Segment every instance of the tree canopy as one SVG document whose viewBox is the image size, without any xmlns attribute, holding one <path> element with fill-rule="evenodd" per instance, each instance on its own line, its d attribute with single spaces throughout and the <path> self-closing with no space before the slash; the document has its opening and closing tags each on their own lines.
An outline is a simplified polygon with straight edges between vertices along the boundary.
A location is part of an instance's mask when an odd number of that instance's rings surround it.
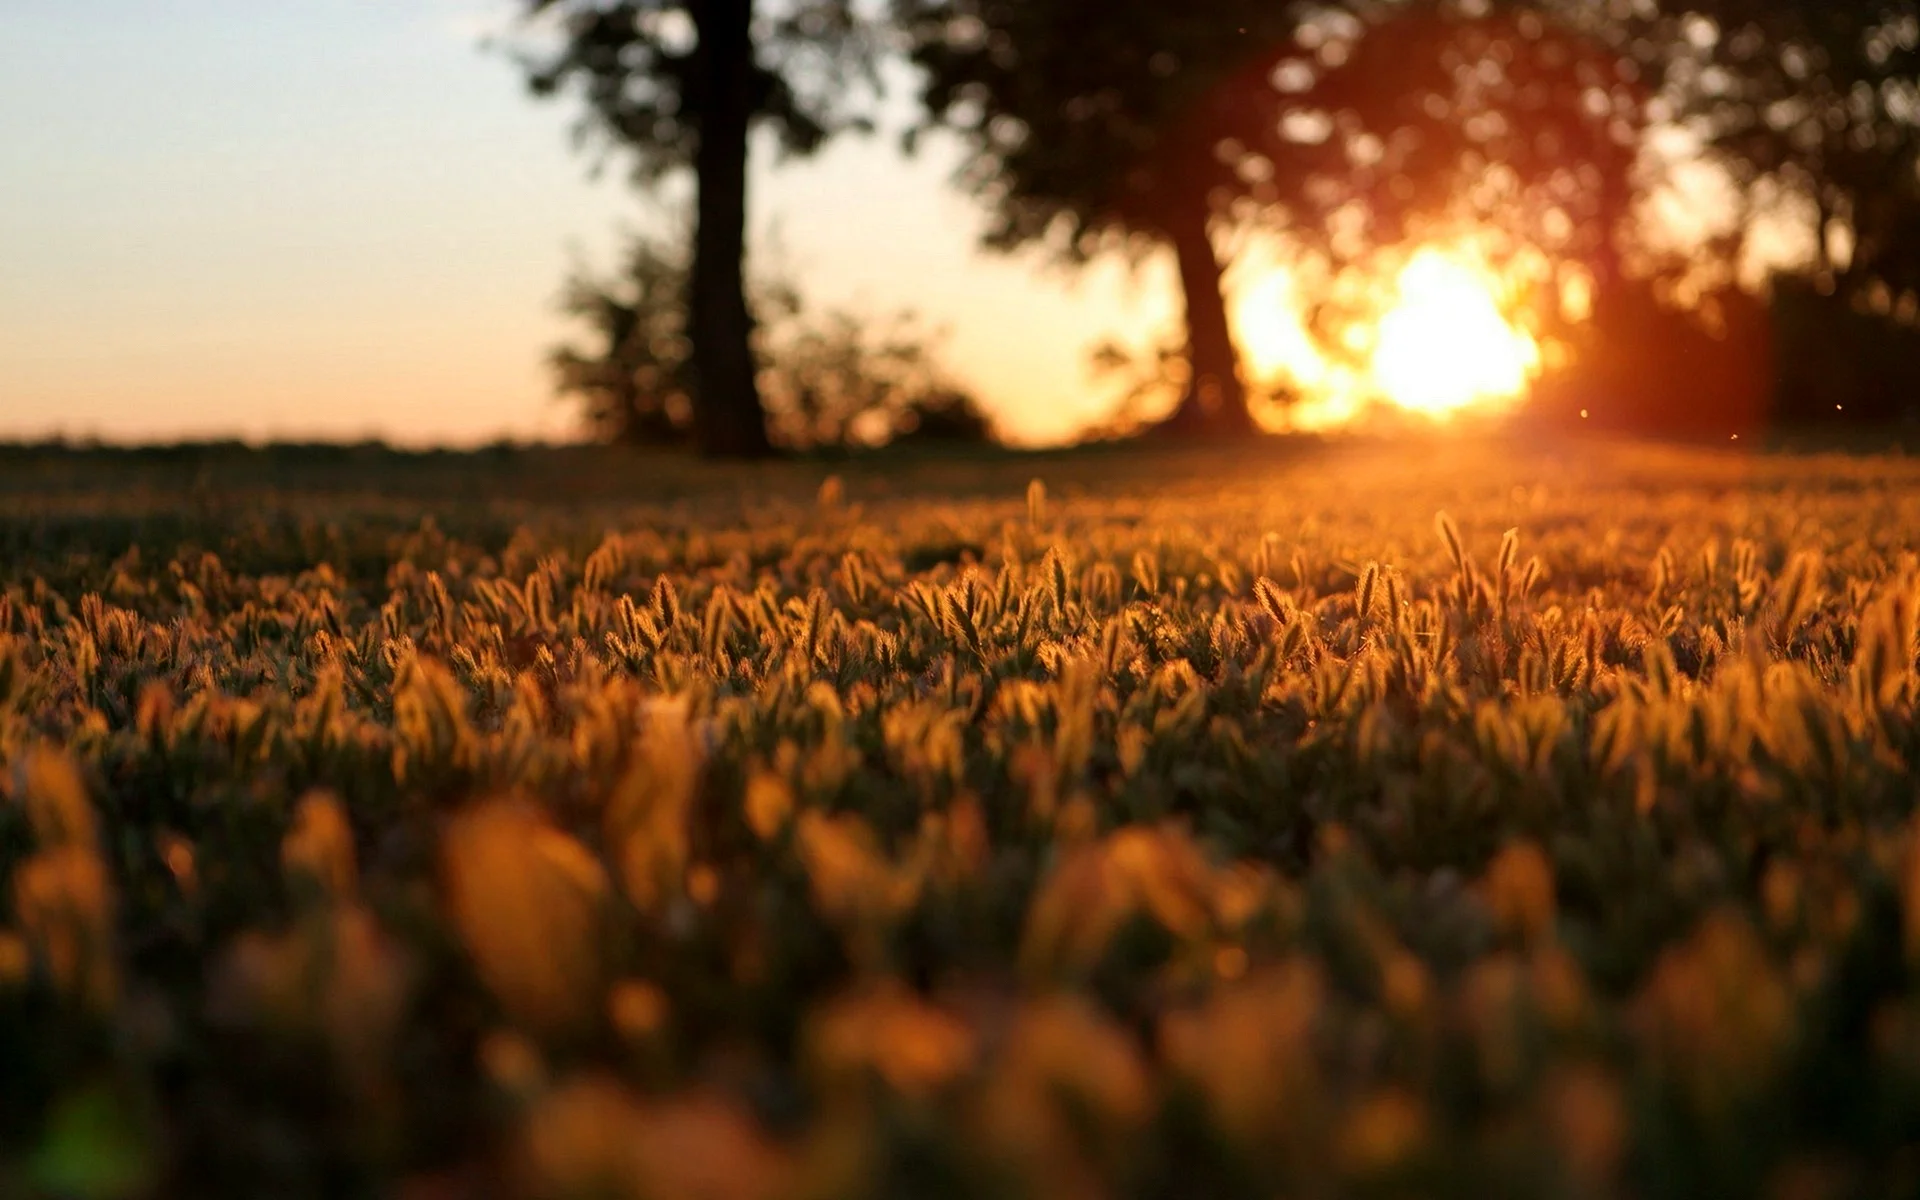
<svg viewBox="0 0 1920 1200">
<path fill-rule="evenodd" d="M 1920 5 L 1908 0 L 1832 3 L 1815 0 L 1693 0 L 1686 26 L 1691 57 L 1673 88 L 1680 114 L 1749 189 L 1763 189 L 1774 202 L 1807 206 L 1813 270 L 1829 286 L 1850 294 L 1873 286 L 1901 293 L 1920 287 Z"/>
<path fill-rule="evenodd" d="M 1646 66 L 1632 53 L 1636 24 L 1621 13 L 1576 0 L 1509 3 L 1486 0 L 1405 0 L 1367 8 L 1368 19 L 1348 33 L 1336 63 L 1322 66 L 1309 97 L 1342 135 L 1347 161 L 1335 177 L 1337 194 L 1358 206 L 1376 244 L 1418 235 L 1421 224 L 1476 224 L 1586 268 L 1600 285 L 1618 278 L 1620 245 L 1638 185 L 1634 169 L 1654 114 Z"/>
<path fill-rule="evenodd" d="M 1247 400 L 1221 289 L 1222 266 L 1213 239 L 1214 225 L 1239 202 L 1275 206 L 1287 198 L 1315 146 L 1287 137 L 1288 81 L 1274 72 L 1293 50 L 1306 9 L 1295 5 L 1246 2 L 1184 6 L 1141 0 L 895 0 L 910 57 L 925 75 L 920 97 L 930 124 L 957 133 L 968 151 L 960 179 L 986 201 L 994 215 L 986 244 L 1004 249 L 1038 242 L 1075 261 L 1105 250 L 1166 246 L 1174 250 L 1186 306 L 1189 378 L 1176 423 L 1232 431 L 1251 426 Z"/>
<path fill-rule="evenodd" d="M 1663 305 L 1710 307 L 1709 334 L 1722 342 L 1748 235 L 1763 212 L 1812 230 L 1806 275 L 1821 291 L 1920 316 L 1920 0 L 1832 4 L 1809 0 L 1334 0 L 1307 4 L 1231 0 L 1186 7 L 1145 0 L 888 0 L 897 45 L 920 73 L 910 143 L 936 129 L 957 137 L 965 153 L 957 180 L 985 202 L 988 248 L 1043 247 L 1074 264 L 1104 253 L 1172 252 L 1184 303 L 1184 345 L 1163 359 L 1181 396 L 1167 428 L 1242 433 L 1255 425 L 1224 290 L 1233 233 L 1272 230 L 1335 264 L 1465 229 L 1545 265 L 1539 300 L 1590 358 L 1625 363 L 1664 327 Z M 678 390 L 615 402 L 623 413 L 691 404 L 697 443 L 712 453 L 759 453 L 770 443 L 748 291 L 743 281 L 746 130 L 772 128 L 786 153 L 809 153 L 838 131 L 864 125 L 852 85 L 872 73 L 882 42 L 850 0 L 524 0 L 537 26 L 526 61 L 536 91 L 578 91 L 586 105 L 580 137 L 606 157 L 624 155 L 642 187 L 690 172 L 698 192 L 683 334 L 691 352 Z M 1694 248 L 1662 246 L 1645 219 L 1668 162 L 1722 164 L 1742 202 L 1725 238 Z M 1649 358 L 1657 375 L 1694 352 L 1691 341 Z M 592 358 L 558 364 L 593 388 Z M 1576 284 L 1588 295 L 1581 314 L 1568 305 Z"/>
</svg>

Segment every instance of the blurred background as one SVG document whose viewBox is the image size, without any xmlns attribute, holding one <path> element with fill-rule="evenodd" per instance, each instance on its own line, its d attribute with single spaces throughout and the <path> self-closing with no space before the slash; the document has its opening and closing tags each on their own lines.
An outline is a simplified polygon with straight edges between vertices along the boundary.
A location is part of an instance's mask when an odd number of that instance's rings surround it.
<svg viewBox="0 0 1920 1200">
<path fill-rule="evenodd" d="M 589 438 L 692 446 L 721 456 L 928 439 L 1042 444 L 1135 433 L 1228 435 L 1502 418 L 1719 439 L 1766 427 L 1905 425 L 1919 409 L 1920 13 L 1911 1 L 1834 5 L 1805 0 L 1359 0 L 1304 4 L 1219 0 L 1176 6 L 1121 0 L 302 0 L 269 7 L 230 0 L 13 0 L 0 10 L 0 179 L 0 439 L 361 439 L 444 445 Z"/>
</svg>

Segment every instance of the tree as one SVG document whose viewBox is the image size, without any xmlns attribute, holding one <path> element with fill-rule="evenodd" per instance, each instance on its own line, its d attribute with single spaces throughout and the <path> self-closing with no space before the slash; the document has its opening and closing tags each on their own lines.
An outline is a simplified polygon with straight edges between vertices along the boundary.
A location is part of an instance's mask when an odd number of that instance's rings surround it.
<svg viewBox="0 0 1920 1200">
<path fill-rule="evenodd" d="M 1692 0 L 1684 6 L 1683 47 L 1691 53 L 1670 91 L 1681 116 L 1731 168 L 1741 185 L 1799 199 L 1810 213 L 1812 255 L 1808 265 L 1824 289 L 1853 300 L 1872 290 L 1909 294 L 1920 287 L 1920 3 L 1910 0 L 1834 3 L 1827 0 Z"/>
<path fill-rule="evenodd" d="M 1680 256 L 1658 244 L 1644 218 L 1648 199 L 1664 179 L 1654 136 L 1672 120 L 1667 80 L 1684 69 L 1677 17 L 1646 1 L 1600 5 L 1581 0 L 1409 0 L 1379 7 L 1338 66 L 1323 72 L 1312 91 L 1353 161 L 1336 191 L 1365 221 L 1362 247 L 1469 232 L 1479 249 L 1506 256 L 1509 277 L 1527 274 L 1535 288 L 1523 320 L 1554 347 L 1558 364 L 1534 390 L 1536 412 L 1677 431 L 1747 427 L 1766 401 L 1767 333 L 1758 305 L 1735 287 L 1737 249 L 1714 241 Z"/>
<path fill-rule="evenodd" d="M 1688 0 L 1678 15 L 1680 66 L 1670 81 L 1669 96 L 1680 121 L 1728 168 L 1749 211 L 1790 219 L 1807 233 L 1807 254 L 1799 262 L 1775 263 L 1771 291 L 1775 415 L 1798 422 L 1914 419 L 1920 404 L 1920 178 L 1920 3 L 1910 0 L 1831 4 L 1799 0 Z"/>
<path fill-rule="evenodd" d="M 804 303 L 797 288 L 777 269 L 762 268 L 747 289 L 759 319 L 751 336 L 771 442 L 793 450 L 870 446 L 899 440 L 991 442 L 994 428 L 972 395 L 952 379 L 940 359 L 938 337 L 906 312 L 882 319 L 839 309 L 815 310 Z M 607 277 L 580 269 L 570 280 L 561 307 L 584 326 L 592 341 L 562 345 L 549 357 L 558 391 L 577 400 L 587 429 L 602 441 L 669 446 L 687 441 L 693 427 L 691 344 L 685 335 L 686 257 L 671 244 L 637 235 L 626 246 L 620 270 Z"/>
<path fill-rule="evenodd" d="M 861 124 L 844 102 L 857 74 L 871 71 L 870 36 L 849 0 L 792 0 L 775 12 L 756 12 L 755 0 L 520 0 L 529 23 L 522 61 L 535 93 L 547 97 L 577 86 L 587 109 L 578 131 L 585 141 L 631 156 L 634 181 L 648 188 L 671 176 L 690 172 L 695 190 L 692 264 L 687 283 L 687 337 L 691 345 L 694 441 L 708 455 L 743 457 L 765 455 L 770 449 L 751 342 L 753 320 L 744 281 L 748 145 L 755 124 L 775 129 L 786 153 L 810 154 L 838 130 Z"/>
<path fill-rule="evenodd" d="M 1881 415 L 1896 411 L 1906 375 L 1885 368 L 1906 358 L 1912 339 L 1894 326 L 1920 315 L 1920 1 L 1837 4 L 1819 0 L 1635 0 L 1603 5 L 1577 0 L 1403 0 L 1370 7 L 1366 30 L 1310 90 L 1353 161 L 1338 190 L 1369 220 L 1371 244 L 1396 241 L 1419 223 L 1479 225 L 1583 270 L 1590 297 L 1585 318 L 1558 331 L 1577 351 L 1574 371 L 1552 392 L 1569 411 L 1593 406 L 1632 423 L 1722 430 L 1755 421 L 1766 404 L 1809 407 L 1795 392 L 1825 399 L 1811 408 Z M 1741 194 L 1725 233 L 1683 257 L 1660 255 L 1637 216 L 1664 156 L 1650 151 L 1656 132 L 1697 163 L 1700 151 L 1728 166 Z M 1737 285 L 1754 216 L 1768 209 L 1809 214 L 1812 289 L 1775 286 L 1772 312 Z M 1850 310 L 1857 305 L 1893 318 L 1878 331 Z M 1823 314 L 1813 293 L 1823 288 L 1837 301 Z"/>
<path fill-rule="evenodd" d="M 1301 5 L 1251 1 L 1182 6 L 1157 0 L 894 0 L 910 58 L 924 73 L 921 97 L 931 125 L 957 133 L 968 150 L 960 181 L 987 200 L 995 214 L 985 242 L 998 250 L 1041 242 L 1075 263 L 1112 248 L 1168 247 L 1174 254 L 1185 304 L 1187 380 L 1172 428 L 1245 432 L 1254 425 L 1226 308 L 1215 227 L 1237 199 L 1272 205 L 1283 199 L 1315 147 L 1286 138 L 1283 126 L 1290 99 L 1272 73 L 1301 29 Z"/>
<path fill-rule="evenodd" d="M 1597 5 L 1581 0 L 1403 0 L 1375 6 L 1337 65 L 1322 71 L 1309 96 L 1344 134 L 1343 148 L 1351 160 L 1338 192 L 1365 216 L 1372 244 L 1391 243 L 1432 226 L 1473 226 L 1583 269 L 1595 291 L 1620 283 L 1633 210 L 1645 182 L 1636 175 L 1655 114 L 1655 88 L 1635 45 L 1654 11 L 1644 5 Z"/>
<path fill-rule="evenodd" d="M 620 270 L 605 278 L 580 267 L 567 281 L 560 306 L 564 313 L 586 327 L 593 340 L 586 348 L 573 342 L 556 347 L 548 357 L 558 393 L 578 399 L 585 427 L 595 439 L 623 444 L 678 445 L 688 441 L 694 417 L 689 343 L 686 337 L 686 268 L 672 250 L 644 237 L 630 240 Z"/>
</svg>

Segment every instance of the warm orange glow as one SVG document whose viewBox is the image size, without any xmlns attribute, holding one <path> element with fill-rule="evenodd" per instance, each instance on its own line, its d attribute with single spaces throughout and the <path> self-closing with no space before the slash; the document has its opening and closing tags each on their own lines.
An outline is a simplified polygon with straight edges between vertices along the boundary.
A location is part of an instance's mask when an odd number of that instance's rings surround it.
<svg viewBox="0 0 1920 1200">
<path fill-rule="evenodd" d="M 1515 407 L 1544 366 L 1542 345 L 1518 316 L 1545 263 L 1527 260 L 1503 261 L 1497 268 L 1475 239 L 1468 237 L 1382 257 L 1329 274 L 1287 259 L 1282 249 L 1258 247 L 1242 259 L 1235 288 L 1234 326 L 1252 380 L 1292 391 L 1293 401 L 1270 418 L 1275 428 L 1319 431 L 1351 426 L 1384 409 L 1443 420 L 1469 413 L 1498 413 Z M 1309 327 L 1305 314 L 1316 304 L 1326 304 L 1334 318 L 1316 330 Z"/>
<path fill-rule="evenodd" d="M 1384 397 L 1401 408 L 1444 417 L 1468 408 L 1513 401 L 1521 397 L 1540 364 L 1539 348 L 1531 336 L 1516 328 L 1499 307 L 1497 282 L 1475 267 L 1432 248 L 1418 252 L 1400 273 L 1396 285 L 1397 300 L 1380 320 L 1371 360 L 1373 378 Z"/>
</svg>

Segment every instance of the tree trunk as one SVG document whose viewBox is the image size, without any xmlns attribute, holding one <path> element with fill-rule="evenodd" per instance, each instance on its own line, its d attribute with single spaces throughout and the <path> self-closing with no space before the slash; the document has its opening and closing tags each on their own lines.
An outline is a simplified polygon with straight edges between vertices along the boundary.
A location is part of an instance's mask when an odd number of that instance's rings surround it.
<svg viewBox="0 0 1920 1200">
<path fill-rule="evenodd" d="M 753 0 L 710 0 L 691 9 L 697 15 L 700 63 L 700 129 L 695 167 L 697 197 L 689 303 L 689 333 L 696 390 L 695 433 L 700 452 L 715 457 L 763 457 L 771 452 L 750 338 L 753 326 L 744 286 L 748 145 L 753 106 L 754 52 L 751 35 Z"/>
<path fill-rule="evenodd" d="M 1190 377 L 1185 396 L 1162 428 L 1171 433 L 1244 434 L 1255 430 L 1230 328 L 1223 286 L 1223 270 L 1209 235 L 1210 211 L 1203 196 L 1174 203 L 1164 230 L 1176 251 L 1185 306 Z"/>
</svg>

